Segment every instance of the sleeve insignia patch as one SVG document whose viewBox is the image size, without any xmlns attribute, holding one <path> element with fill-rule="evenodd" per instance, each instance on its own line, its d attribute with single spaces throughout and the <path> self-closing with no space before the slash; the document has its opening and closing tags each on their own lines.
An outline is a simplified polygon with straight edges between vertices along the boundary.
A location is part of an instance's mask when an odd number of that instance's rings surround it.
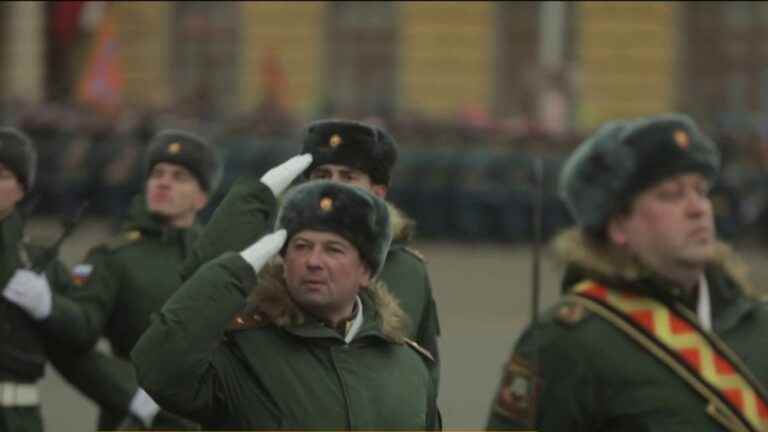
<svg viewBox="0 0 768 432">
<path fill-rule="evenodd" d="M 79 286 L 83 286 L 88 280 L 93 270 L 93 266 L 94 265 L 90 264 L 83 263 L 75 265 L 72 269 L 71 275 L 72 281 L 75 285 Z"/>
<path fill-rule="evenodd" d="M 501 416 L 514 420 L 522 421 L 528 424 L 533 424 L 535 420 L 537 402 L 541 387 L 541 381 L 529 363 L 514 353 L 505 366 L 504 373 L 494 404 L 494 411 Z"/>
<path fill-rule="evenodd" d="M 228 329 L 229 331 L 242 330 L 246 330 L 254 328 L 264 327 L 270 323 L 269 320 L 257 312 L 250 312 L 244 311 L 235 315 L 230 322 Z"/>
</svg>

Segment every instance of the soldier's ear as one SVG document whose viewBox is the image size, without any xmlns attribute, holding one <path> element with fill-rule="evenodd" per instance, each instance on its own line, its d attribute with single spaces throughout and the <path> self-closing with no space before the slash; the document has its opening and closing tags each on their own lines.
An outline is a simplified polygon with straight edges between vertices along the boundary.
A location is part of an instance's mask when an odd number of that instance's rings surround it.
<svg viewBox="0 0 768 432">
<path fill-rule="evenodd" d="M 367 265 L 363 265 L 363 270 L 360 275 L 358 282 L 361 290 L 367 288 L 371 285 L 372 281 L 372 276 L 371 278 L 372 273 L 370 269 L 369 269 Z"/>
<path fill-rule="evenodd" d="M 205 207 L 207 205 L 208 201 L 208 194 L 201 190 L 200 190 L 195 197 L 194 201 L 194 205 L 197 211 L 199 211 Z"/>
<path fill-rule="evenodd" d="M 614 244 L 618 246 L 625 246 L 627 243 L 626 226 L 626 222 L 627 218 L 623 215 L 618 215 L 610 218 L 607 225 L 607 232 L 609 240 Z"/>
<path fill-rule="evenodd" d="M 376 196 L 381 199 L 385 199 L 388 191 L 388 187 L 386 185 L 376 184 L 372 184 L 371 188 L 371 192 Z"/>
</svg>

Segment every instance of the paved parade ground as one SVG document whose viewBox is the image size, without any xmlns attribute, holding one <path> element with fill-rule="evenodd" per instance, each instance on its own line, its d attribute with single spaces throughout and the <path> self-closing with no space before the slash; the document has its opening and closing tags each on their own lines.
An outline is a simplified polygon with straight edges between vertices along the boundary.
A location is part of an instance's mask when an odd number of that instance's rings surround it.
<svg viewBox="0 0 768 432">
<path fill-rule="evenodd" d="M 445 427 L 449 429 L 478 429 L 482 427 L 503 363 L 516 337 L 529 319 L 531 276 L 531 249 L 526 246 L 422 242 L 414 245 L 426 257 L 439 310 L 442 328 L 441 351 L 443 363 L 440 401 Z M 94 429 L 96 410 L 95 406 L 66 384 L 50 367 L 42 384 L 43 411 L 47 432 L 69 432 L 90 431 Z M 106 238 L 109 229 L 103 221 L 90 220 L 85 222 L 63 246 L 62 255 L 67 265 L 76 262 L 89 247 Z M 542 307 L 552 303 L 557 297 L 559 268 L 545 252 L 542 263 Z M 753 268 L 753 281 L 768 280 L 768 268 L 765 264 L 768 250 L 751 247 L 745 257 Z M 56 234 L 56 225 L 46 220 L 34 221 L 28 230 L 33 237 L 50 238 Z"/>
</svg>

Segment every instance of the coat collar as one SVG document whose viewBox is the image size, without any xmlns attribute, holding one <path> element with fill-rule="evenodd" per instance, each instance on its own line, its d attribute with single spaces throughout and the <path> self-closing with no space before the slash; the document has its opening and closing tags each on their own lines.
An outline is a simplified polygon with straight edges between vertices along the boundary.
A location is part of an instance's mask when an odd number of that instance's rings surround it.
<svg viewBox="0 0 768 432">
<path fill-rule="evenodd" d="M 246 314 L 258 313 L 265 321 L 292 333 L 305 337 L 332 337 L 344 340 L 339 334 L 323 325 L 320 321 L 303 311 L 293 300 L 288 293 L 283 276 L 283 265 L 276 259 L 259 273 L 259 282 L 247 298 Z M 360 298 L 363 305 L 363 314 L 364 320 L 356 339 L 368 336 L 380 337 L 394 343 L 403 343 L 408 333 L 408 318 L 399 305 L 397 300 L 389 291 L 383 281 L 377 280 L 372 286 L 361 291 Z"/>
<path fill-rule="evenodd" d="M 635 259 L 616 247 L 598 244 L 586 237 L 582 231 L 576 228 L 571 228 L 558 236 L 553 243 L 557 258 L 566 265 L 562 288 L 566 292 L 579 281 L 589 278 L 606 283 L 616 288 L 650 296 L 667 303 L 677 302 L 686 304 L 683 291 L 675 289 L 674 283 L 659 276 Z M 734 325 L 752 306 L 757 295 L 747 275 L 748 267 L 732 250 L 726 243 L 717 242 L 715 257 L 705 270 L 710 290 L 715 331 L 721 331 Z"/>
<path fill-rule="evenodd" d="M 169 225 L 161 218 L 151 213 L 147 207 L 144 193 L 134 196 L 128 214 L 127 219 L 123 225 L 123 231 L 138 230 L 143 234 L 155 237 L 159 237 L 165 240 L 173 241 L 177 239 L 191 244 L 201 230 L 200 224 L 196 222 L 189 228 L 177 228 Z"/>
<path fill-rule="evenodd" d="M 415 222 L 404 213 L 404 212 L 388 201 L 386 202 L 390 218 L 390 225 L 392 229 L 393 237 L 392 244 L 404 244 L 409 242 L 412 238 L 415 226 Z"/>
<path fill-rule="evenodd" d="M 554 247 L 557 257 L 566 264 L 579 268 L 584 272 L 607 280 L 616 279 L 632 282 L 650 279 L 660 279 L 650 269 L 622 250 L 608 245 L 600 245 L 586 237 L 582 231 L 576 228 L 572 228 L 560 234 L 554 241 Z M 748 267 L 732 250 L 728 245 L 722 242 L 717 242 L 715 256 L 707 269 L 707 273 L 716 272 L 724 272 L 727 278 L 732 280 L 742 295 L 750 297 L 755 295 L 755 291 L 747 276 Z"/>
<path fill-rule="evenodd" d="M 23 221 L 18 211 L 13 211 L 5 217 L 0 223 L 0 239 L 4 248 L 15 248 L 16 246 L 21 240 L 23 236 Z"/>
</svg>

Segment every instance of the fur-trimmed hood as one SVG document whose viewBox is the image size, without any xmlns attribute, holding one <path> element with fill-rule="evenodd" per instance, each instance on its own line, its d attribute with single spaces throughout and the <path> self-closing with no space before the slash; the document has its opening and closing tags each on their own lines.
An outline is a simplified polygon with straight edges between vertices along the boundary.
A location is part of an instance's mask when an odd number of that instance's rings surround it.
<svg viewBox="0 0 768 432">
<path fill-rule="evenodd" d="M 392 229 L 393 237 L 393 243 L 405 243 L 411 240 L 413 236 L 415 228 L 415 221 L 407 216 L 403 211 L 396 207 L 393 203 L 386 201 L 389 212 L 390 220 L 390 225 Z"/>
<path fill-rule="evenodd" d="M 613 246 L 599 244 L 587 237 L 582 230 L 574 227 L 563 232 L 554 239 L 553 245 L 556 256 L 563 264 L 576 266 L 585 270 L 605 277 L 609 279 L 621 279 L 629 281 L 636 281 L 651 276 L 652 272 L 635 258 L 623 251 Z M 717 241 L 715 255 L 711 265 L 720 268 L 735 284 L 745 296 L 755 298 L 756 293 L 748 277 L 748 267 L 732 250 L 727 244 Z"/>
<path fill-rule="evenodd" d="M 251 292 L 247 299 L 246 312 L 257 312 L 270 322 L 279 327 L 297 326 L 303 324 L 306 318 L 305 313 L 293 300 L 288 293 L 283 274 L 283 263 L 277 258 L 266 266 L 259 274 L 259 283 Z M 409 318 L 400 307 L 398 301 L 390 292 L 383 281 L 374 280 L 372 285 L 360 292 L 360 297 L 367 296 L 376 309 L 376 318 L 382 336 L 393 343 L 403 343 L 408 335 Z"/>
</svg>

